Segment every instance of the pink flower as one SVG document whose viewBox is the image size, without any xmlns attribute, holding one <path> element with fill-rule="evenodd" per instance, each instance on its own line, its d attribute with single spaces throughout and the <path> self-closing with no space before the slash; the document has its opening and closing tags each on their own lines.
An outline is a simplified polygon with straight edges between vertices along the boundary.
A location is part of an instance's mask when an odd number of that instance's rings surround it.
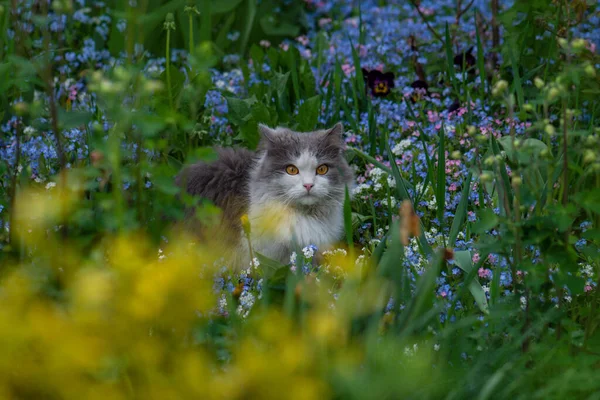
<svg viewBox="0 0 600 400">
<path fill-rule="evenodd" d="M 288 51 L 289 47 L 290 46 L 286 43 L 282 43 L 281 42 L 280 47 L 283 51 Z"/>
<path fill-rule="evenodd" d="M 261 46 L 267 48 L 271 46 L 271 45 L 270 41 L 266 40 L 261 40 L 259 43 Z"/>
<path fill-rule="evenodd" d="M 588 284 L 587 283 L 584 287 L 584 292 L 589 292 L 593 290 L 592 286 Z"/>
<path fill-rule="evenodd" d="M 330 18 L 320 18 L 318 22 L 319 27 L 321 27 L 321 28 L 327 25 L 332 22 L 332 19 Z"/>
<path fill-rule="evenodd" d="M 309 59 L 312 57 L 312 53 L 310 49 L 305 49 L 301 54 L 304 58 Z"/>
<path fill-rule="evenodd" d="M 441 297 L 445 298 L 447 296 L 447 292 L 445 291 L 443 291 L 440 293 Z"/>
<path fill-rule="evenodd" d="M 306 46 L 309 42 L 308 38 L 304 35 L 300 36 L 295 39 L 304 46 Z"/>
<path fill-rule="evenodd" d="M 346 76 L 350 76 L 351 73 L 355 71 L 355 67 L 354 66 L 347 63 L 342 65 L 342 69 Z"/>
<path fill-rule="evenodd" d="M 595 53 L 596 49 L 596 44 L 590 41 L 586 41 L 586 48 L 593 53 Z"/>
<path fill-rule="evenodd" d="M 366 57 L 368 54 L 368 50 L 365 45 L 360 45 L 358 46 L 359 52 L 358 50 L 359 56 L 360 57 Z"/>
<path fill-rule="evenodd" d="M 479 253 L 475 253 L 472 257 L 473 264 L 474 263 L 475 263 L 479 262 L 480 258 L 480 254 Z"/>
<path fill-rule="evenodd" d="M 448 190 L 453 192 L 457 190 L 457 187 L 455 183 L 453 183 L 449 186 Z"/>
</svg>

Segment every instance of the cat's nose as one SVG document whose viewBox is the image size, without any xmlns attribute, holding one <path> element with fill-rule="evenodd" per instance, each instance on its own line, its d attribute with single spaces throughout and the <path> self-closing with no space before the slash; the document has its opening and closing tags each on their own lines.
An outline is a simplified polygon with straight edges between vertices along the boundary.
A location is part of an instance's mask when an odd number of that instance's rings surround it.
<svg viewBox="0 0 600 400">
<path fill-rule="evenodd" d="M 302 185 L 306 188 L 306 189 L 309 193 L 311 189 L 314 185 L 314 184 L 306 183 Z"/>
</svg>

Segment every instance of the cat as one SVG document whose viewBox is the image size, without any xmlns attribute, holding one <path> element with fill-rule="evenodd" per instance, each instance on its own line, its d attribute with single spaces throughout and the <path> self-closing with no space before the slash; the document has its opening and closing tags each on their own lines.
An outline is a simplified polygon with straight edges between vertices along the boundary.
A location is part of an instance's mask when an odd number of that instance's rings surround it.
<svg viewBox="0 0 600 400">
<path fill-rule="evenodd" d="M 216 149 L 218 157 L 214 162 L 199 162 L 183 169 L 176 179 L 176 183 L 192 195 L 209 200 L 222 210 L 222 218 L 216 232 L 203 232 L 200 236 L 205 238 L 218 236 L 233 246 L 235 255 L 230 261 L 237 267 L 250 265 L 250 251 L 241 220 L 242 216 L 247 215 L 250 228 L 251 250 L 288 265 L 292 251 L 314 244 L 319 249 L 325 249 L 341 238 L 343 231 L 343 206 L 347 186 L 350 194 L 355 180 L 353 171 L 344 157 L 343 125 L 339 123 L 332 128 L 310 132 L 297 132 L 283 127 L 273 128 L 261 124 L 258 128 L 261 137 L 256 153 L 246 149 L 222 148 Z M 195 219 L 192 209 L 187 211 L 187 220 Z"/>
</svg>

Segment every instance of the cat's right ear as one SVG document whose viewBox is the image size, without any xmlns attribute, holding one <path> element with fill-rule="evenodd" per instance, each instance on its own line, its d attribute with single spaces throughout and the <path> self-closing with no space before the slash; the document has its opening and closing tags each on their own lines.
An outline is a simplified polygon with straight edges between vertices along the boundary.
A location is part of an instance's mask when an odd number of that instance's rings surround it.
<svg viewBox="0 0 600 400">
<path fill-rule="evenodd" d="M 274 130 L 266 125 L 264 124 L 258 124 L 258 130 L 260 134 L 261 138 L 261 142 L 263 146 L 274 143 L 274 139 L 276 134 Z"/>
</svg>

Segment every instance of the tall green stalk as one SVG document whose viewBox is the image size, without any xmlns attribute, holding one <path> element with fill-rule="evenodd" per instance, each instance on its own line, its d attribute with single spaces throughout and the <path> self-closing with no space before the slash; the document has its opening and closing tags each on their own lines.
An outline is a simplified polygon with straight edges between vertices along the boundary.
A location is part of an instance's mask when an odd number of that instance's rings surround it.
<svg viewBox="0 0 600 400">
<path fill-rule="evenodd" d="M 172 13 L 168 13 L 165 20 L 164 26 L 163 28 L 167 31 L 166 46 L 166 71 L 167 87 L 169 100 L 169 104 L 172 110 L 174 108 L 173 104 L 172 87 L 171 83 L 170 66 L 170 34 L 171 30 L 175 30 L 175 26 L 174 17 Z"/>
<path fill-rule="evenodd" d="M 188 14 L 189 26 L 189 52 L 190 54 L 194 51 L 195 47 L 194 37 L 193 18 L 194 14 L 198 15 L 200 14 L 198 10 L 195 5 L 191 4 L 193 5 L 185 6 L 184 11 L 184 12 Z"/>
</svg>

